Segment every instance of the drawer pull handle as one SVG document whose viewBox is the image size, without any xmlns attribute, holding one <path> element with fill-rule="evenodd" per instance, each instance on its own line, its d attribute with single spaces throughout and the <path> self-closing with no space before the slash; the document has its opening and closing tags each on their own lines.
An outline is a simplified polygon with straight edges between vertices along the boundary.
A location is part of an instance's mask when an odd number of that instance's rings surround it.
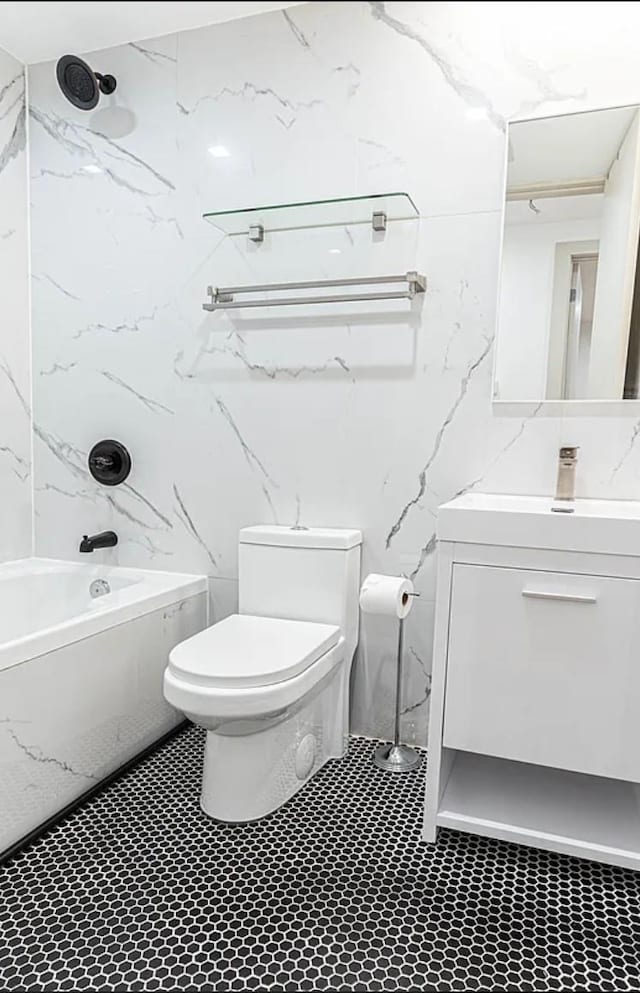
<svg viewBox="0 0 640 993">
<path fill-rule="evenodd" d="M 594 604 L 598 601 L 596 596 L 585 594 L 567 594 L 555 592 L 549 592 L 529 590 L 526 589 L 522 591 L 522 596 L 528 598 L 561 601 L 585 604 Z"/>
</svg>

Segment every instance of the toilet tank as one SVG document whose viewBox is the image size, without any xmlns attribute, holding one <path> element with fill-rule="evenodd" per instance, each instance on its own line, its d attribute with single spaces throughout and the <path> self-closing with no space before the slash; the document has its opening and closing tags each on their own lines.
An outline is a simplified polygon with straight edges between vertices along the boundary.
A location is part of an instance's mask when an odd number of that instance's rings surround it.
<svg viewBox="0 0 640 993">
<path fill-rule="evenodd" d="M 353 529 L 309 528 L 274 526 L 255 526 L 242 529 L 239 536 L 239 613 L 336 624 L 343 630 L 349 655 L 354 653 L 358 638 L 361 532 Z"/>
</svg>

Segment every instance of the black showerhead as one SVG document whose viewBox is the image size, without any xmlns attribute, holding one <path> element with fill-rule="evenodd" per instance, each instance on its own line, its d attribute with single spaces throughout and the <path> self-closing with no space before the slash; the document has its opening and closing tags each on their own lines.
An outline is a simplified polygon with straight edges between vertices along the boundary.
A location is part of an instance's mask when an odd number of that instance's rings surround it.
<svg viewBox="0 0 640 993">
<path fill-rule="evenodd" d="M 73 105 L 82 110 L 91 110 L 97 105 L 100 92 L 104 94 L 112 94 L 116 88 L 116 80 L 114 76 L 96 73 L 79 57 L 65 54 L 57 63 L 56 72 L 58 83 L 64 95 Z"/>
</svg>

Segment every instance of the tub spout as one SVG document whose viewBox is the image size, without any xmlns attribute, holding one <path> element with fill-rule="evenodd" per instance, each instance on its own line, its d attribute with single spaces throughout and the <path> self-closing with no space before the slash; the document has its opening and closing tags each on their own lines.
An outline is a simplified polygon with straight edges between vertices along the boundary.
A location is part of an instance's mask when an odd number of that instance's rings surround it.
<svg viewBox="0 0 640 993">
<path fill-rule="evenodd" d="M 92 552 L 96 549 L 116 546 L 118 542 L 118 538 L 116 533 L 112 531 L 104 531 L 92 536 L 84 535 L 79 546 L 79 551 L 83 553 L 88 553 Z"/>
</svg>

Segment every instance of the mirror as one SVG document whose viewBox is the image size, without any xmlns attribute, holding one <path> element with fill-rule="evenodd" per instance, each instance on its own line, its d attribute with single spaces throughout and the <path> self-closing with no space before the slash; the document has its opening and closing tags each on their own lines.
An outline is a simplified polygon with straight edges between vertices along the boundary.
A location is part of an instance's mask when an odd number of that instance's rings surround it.
<svg viewBox="0 0 640 993">
<path fill-rule="evenodd" d="M 494 389 L 494 399 L 506 401 L 553 401 L 638 399 L 640 395 L 640 280 L 637 269 L 640 228 L 640 117 L 636 105 L 513 123 L 508 127 L 508 153 Z"/>
</svg>

